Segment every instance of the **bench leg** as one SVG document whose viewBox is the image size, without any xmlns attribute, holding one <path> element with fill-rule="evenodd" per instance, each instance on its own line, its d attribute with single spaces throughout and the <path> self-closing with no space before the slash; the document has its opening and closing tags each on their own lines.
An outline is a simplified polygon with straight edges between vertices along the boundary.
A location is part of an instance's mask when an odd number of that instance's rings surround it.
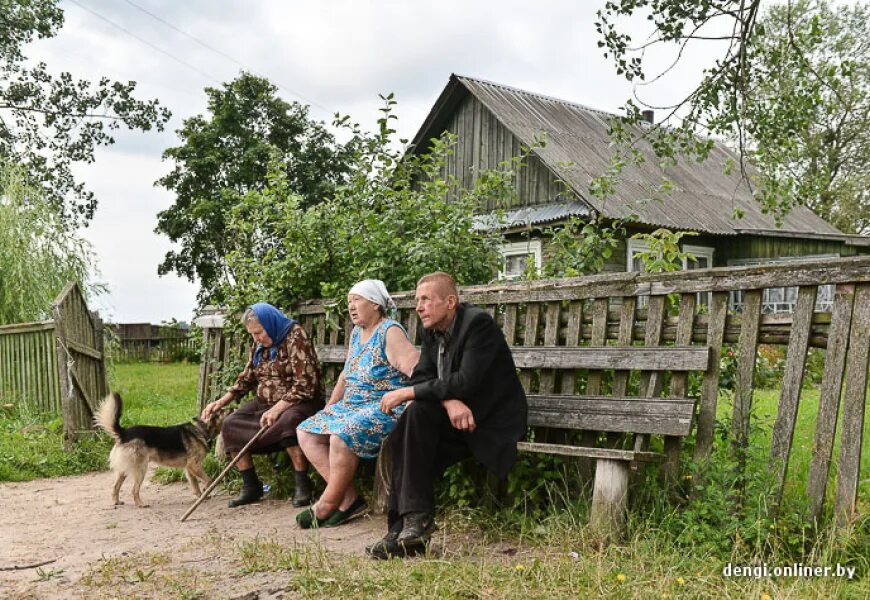
<svg viewBox="0 0 870 600">
<path fill-rule="evenodd" d="M 629 470 L 628 465 L 625 461 L 604 459 L 597 459 L 596 465 L 590 521 L 590 526 L 595 535 L 606 541 L 618 541 L 623 535 L 625 527 L 628 490 Z"/>
<path fill-rule="evenodd" d="M 376 461 L 374 489 L 372 507 L 372 512 L 376 514 L 385 514 L 388 509 L 392 463 L 390 450 L 388 445 L 384 443 Z"/>
</svg>

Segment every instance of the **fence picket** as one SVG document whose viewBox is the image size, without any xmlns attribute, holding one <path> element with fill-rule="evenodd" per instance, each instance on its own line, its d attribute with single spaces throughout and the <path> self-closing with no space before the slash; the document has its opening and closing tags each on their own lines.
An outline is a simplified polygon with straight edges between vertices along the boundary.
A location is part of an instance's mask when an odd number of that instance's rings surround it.
<svg viewBox="0 0 870 600">
<path fill-rule="evenodd" d="M 870 360 L 870 284 L 856 287 L 845 376 L 845 388 L 843 396 L 843 420 L 841 429 L 835 507 L 835 519 L 838 527 L 844 527 L 852 522 L 856 504 L 860 467 L 867 389 L 868 360 Z"/>
</svg>

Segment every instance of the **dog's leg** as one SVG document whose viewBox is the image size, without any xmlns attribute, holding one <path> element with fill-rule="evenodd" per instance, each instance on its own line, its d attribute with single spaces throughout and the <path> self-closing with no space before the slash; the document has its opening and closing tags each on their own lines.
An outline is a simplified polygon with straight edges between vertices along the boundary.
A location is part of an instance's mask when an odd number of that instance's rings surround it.
<svg viewBox="0 0 870 600">
<path fill-rule="evenodd" d="M 193 483 L 197 479 L 200 481 L 207 487 L 211 485 L 212 480 L 204 470 L 201 462 L 197 461 L 188 461 L 186 473 L 198 498 L 201 494 L 198 485 Z"/>
<path fill-rule="evenodd" d="M 137 507 L 142 508 L 148 507 L 148 505 L 143 503 L 140 496 L 140 489 L 145 477 L 147 470 L 147 463 L 144 465 L 138 465 L 133 475 L 134 481 L 133 490 L 132 490 L 134 501 Z"/>
<path fill-rule="evenodd" d="M 189 483 L 194 494 L 198 498 L 201 494 L 201 492 L 198 480 L 199 475 L 194 473 L 195 469 L 195 465 L 192 463 L 188 463 L 185 469 L 185 475 Z"/>
<path fill-rule="evenodd" d="M 118 474 L 117 478 L 113 487 L 112 496 L 113 505 L 121 505 L 124 503 L 119 500 L 119 495 L 120 489 L 126 478 L 126 474 L 122 472 Z"/>
</svg>

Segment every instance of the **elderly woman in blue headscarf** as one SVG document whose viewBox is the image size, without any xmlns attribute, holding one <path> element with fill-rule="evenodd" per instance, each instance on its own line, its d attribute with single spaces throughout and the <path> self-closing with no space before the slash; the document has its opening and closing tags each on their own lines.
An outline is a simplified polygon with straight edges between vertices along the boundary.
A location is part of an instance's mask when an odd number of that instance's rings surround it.
<svg viewBox="0 0 870 600">
<path fill-rule="evenodd" d="M 269 454 L 282 450 L 288 453 L 295 471 L 296 483 L 293 501 L 294 506 L 305 506 L 311 502 L 312 483 L 308 475 L 308 463 L 297 442 L 296 427 L 323 407 L 323 395 L 320 369 L 315 349 L 304 329 L 273 306 L 266 303 L 258 303 L 249 307 L 243 315 L 242 322 L 253 340 L 246 366 L 238 376 L 236 382 L 222 397 L 207 405 L 201 415 L 203 420 L 233 401 L 239 400 L 254 389 L 256 396 L 225 419 L 221 433 L 225 449 L 234 456 L 252 439 L 262 426 L 269 427 L 246 455 L 241 457 L 236 464 L 244 483 L 239 497 L 229 502 L 230 508 L 259 500 L 263 494 L 263 486 L 256 473 L 250 454 Z"/>
<path fill-rule="evenodd" d="M 297 427 L 299 442 L 308 458 L 327 483 L 327 487 L 315 505 L 297 515 L 297 523 L 303 528 L 339 525 L 366 509 L 366 503 L 355 491 L 352 480 L 360 460 L 377 458 L 383 439 L 393 430 L 404 405 L 387 414 L 380 409 L 381 398 L 388 392 L 404 386 L 403 376 L 410 377 L 419 359 L 419 352 L 409 340 L 402 326 L 388 316 L 396 307 L 381 280 L 365 280 L 353 286 L 348 294 L 348 311 L 354 326 L 350 338 L 346 362 L 326 407 Z"/>
</svg>

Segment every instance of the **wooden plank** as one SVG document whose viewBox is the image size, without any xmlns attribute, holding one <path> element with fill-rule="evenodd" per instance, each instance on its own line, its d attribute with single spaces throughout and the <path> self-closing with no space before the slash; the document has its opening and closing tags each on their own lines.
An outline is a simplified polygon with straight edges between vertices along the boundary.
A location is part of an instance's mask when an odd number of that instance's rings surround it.
<svg viewBox="0 0 870 600">
<path fill-rule="evenodd" d="M 690 434 L 695 401 L 689 399 L 668 400 L 657 398 L 594 396 L 528 395 L 528 418 L 530 426 L 537 426 L 612 432 L 683 436 Z"/>
<path fill-rule="evenodd" d="M 538 346 L 533 348 L 517 347 L 512 348 L 515 363 L 519 368 L 588 369 L 605 369 L 667 371 L 704 371 L 708 363 L 709 349 L 702 347 L 645 347 L 591 346 L 573 348 L 558 346 Z"/>
<path fill-rule="evenodd" d="M 807 286 L 799 288 L 794 319 L 794 325 L 787 351 L 782 387 L 777 414 L 772 433 L 770 455 L 770 467 L 776 478 L 776 485 L 774 503 L 779 503 L 785 481 L 802 387 L 812 318 L 816 300 L 817 286 Z"/>
<path fill-rule="evenodd" d="M 572 301 L 569 306 L 567 323 L 565 335 L 566 340 L 565 347 L 575 347 L 579 346 L 582 320 L 582 302 L 578 301 Z M 573 393 L 576 382 L 576 374 L 573 370 L 562 373 L 561 389 L 562 393 Z"/>
<path fill-rule="evenodd" d="M 633 343 L 634 323 L 636 300 L 634 297 L 623 297 L 620 311 L 619 326 L 619 331 L 617 343 L 619 346 L 628 347 Z M 625 395 L 627 387 L 630 371 L 626 369 L 619 369 L 614 373 L 613 390 L 613 396 L 619 396 Z"/>
<path fill-rule="evenodd" d="M 694 460 L 698 462 L 709 459 L 712 446 L 713 434 L 718 400 L 720 365 L 728 302 L 728 294 L 724 292 L 717 292 L 712 295 L 710 307 L 710 316 L 708 324 L 707 347 L 710 353 L 708 366 L 703 379 L 694 455 Z"/>
<path fill-rule="evenodd" d="M 609 298 L 596 298 L 593 305 L 593 320 L 591 337 L 590 342 L 591 346 L 603 347 L 606 343 L 607 312 Z M 586 393 L 590 395 L 596 395 L 599 393 L 601 384 L 601 372 L 590 371 L 587 376 L 587 384 Z M 601 368 L 609 368 L 607 367 L 598 367 Z"/>
<path fill-rule="evenodd" d="M 864 284 L 856 287 L 845 375 L 845 387 L 843 397 L 843 416 L 840 437 L 840 450 L 835 505 L 835 515 L 837 527 L 846 527 L 857 517 L 856 506 L 861 457 L 865 410 L 867 399 L 867 374 L 870 357 L 870 285 Z"/>
<path fill-rule="evenodd" d="M 526 305 L 526 312 L 525 325 L 523 339 L 523 345 L 528 347 L 535 345 L 537 338 L 537 333 L 540 311 L 540 305 L 537 303 L 530 303 Z M 523 369 L 519 375 L 520 380 L 525 390 L 529 392 L 531 380 L 531 373 L 527 370 Z"/>
<path fill-rule="evenodd" d="M 553 347 L 557 346 L 560 316 L 560 303 L 554 302 L 548 304 L 546 312 L 545 322 L 544 343 L 546 346 Z M 541 374 L 540 389 L 541 393 L 553 393 L 555 385 L 555 371 L 551 369 L 546 369 Z"/>
<path fill-rule="evenodd" d="M 97 350 L 75 340 L 67 340 L 67 345 L 68 349 L 98 360 L 102 360 L 102 354 Z"/>
<path fill-rule="evenodd" d="M 652 296 L 648 303 L 646 329 L 644 339 L 645 348 L 651 348 L 657 351 L 662 350 L 659 347 L 666 306 L 664 296 Z M 641 394 L 650 397 L 655 397 L 660 394 L 661 386 L 661 374 L 656 371 L 646 370 L 640 376 L 640 386 Z M 703 363 L 706 367 L 706 358 Z"/>
<path fill-rule="evenodd" d="M 834 297 L 831 327 L 825 358 L 815 436 L 808 476 L 806 492 L 809 500 L 809 519 L 812 524 L 818 520 L 824 503 L 837 423 L 844 370 L 854 302 L 855 289 L 853 285 L 842 284 L 837 286 Z"/>
<path fill-rule="evenodd" d="M 675 343 L 676 347 L 687 347 L 691 344 L 696 298 L 696 294 L 684 294 L 680 296 L 679 317 Z M 682 442 L 682 438 L 670 435 L 666 435 L 664 439 L 664 452 L 667 458 L 663 467 L 663 474 L 667 482 L 674 483 L 678 480 L 680 472 L 680 458 Z M 671 374 L 670 398 L 685 398 L 688 393 L 688 373 L 676 371 Z"/>
<path fill-rule="evenodd" d="M 503 331 L 506 341 L 509 346 L 513 346 L 516 332 L 517 312 L 517 304 L 507 304 L 504 310 Z"/>
<path fill-rule="evenodd" d="M 625 450 L 556 444 L 545 444 L 525 442 L 517 442 L 518 451 L 554 454 L 589 458 L 645 462 L 661 462 L 664 458 L 662 454 L 651 452 L 637 452 L 630 450 Z"/>
<path fill-rule="evenodd" d="M 0 325 L 0 336 L 11 335 L 17 334 L 50 330 L 54 329 L 55 324 L 53 320 L 46 320 L 42 321 L 26 323 L 20 323 L 4 325 Z"/>
<path fill-rule="evenodd" d="M 736 380 L 736 385 L 732 415 L 732 424 L 733 446 L 737 452 L 741 468 L 744 466 L 744 453 L 749 441 L 750 415 L 754 385 L 753 381 L 757 350 L 759 317 L 760 317 L 762 290 L 750 290 L 745 293 L 743 308 L 743 319 L 738 350 Z"/>
</svg>

